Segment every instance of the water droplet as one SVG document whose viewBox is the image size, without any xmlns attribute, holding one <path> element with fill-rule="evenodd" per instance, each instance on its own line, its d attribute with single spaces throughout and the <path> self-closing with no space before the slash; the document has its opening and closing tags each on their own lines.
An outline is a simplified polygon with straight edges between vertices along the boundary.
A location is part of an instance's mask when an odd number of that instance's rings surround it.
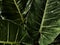
<svg viewBox="0 0 60 45">
<path fill-rule="evenodd" d="M 51 11 L 52 14 L 54 11 Z"/>
</svg>

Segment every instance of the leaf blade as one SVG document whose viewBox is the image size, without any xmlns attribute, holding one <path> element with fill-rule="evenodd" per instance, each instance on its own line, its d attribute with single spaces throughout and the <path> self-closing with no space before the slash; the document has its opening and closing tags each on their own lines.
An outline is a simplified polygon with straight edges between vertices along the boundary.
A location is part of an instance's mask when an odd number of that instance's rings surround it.
<svg viewBox="0 0 60 45">
<path fill-rule="evenodd" d="M 60 29 L 59 31 L 60 27 L 60 24 L 57 22 L 60 22 L 60 19 L 59 20 L 58 15 L 60 18 L 59 14 L 59 12 L 57 13 L 56 12 L 60 10 L 56 10 L 60 7 L 56 8 L 58 7 L 55 7 L 60 5 L 56 2 L 60 2 L 60 1 L 56 0 L 55 1 L 53 0 L 47 0 L 45 9 L 42 21 L 41 26 L 39 30 L 39 31 L 41 35 L 41 39 L 40 37 L 39 44 L 42 45 L 47 45 L 53 42 L 56 37 L 60 34 Z M 57 18 L 56 19 L 56 14 L 57 14 Z M 54 9 L 53 7 L 54 5 Z M 53 9 L 52 10 L 52 8 L 53 8 Z M 54 11 L 55 10 L 57 11 Z M 50 17 L 50 15 L 51 15 L 51 16 Z M 54 18 L 54 16 L 55 16 L 55 17 Z M 51 17 L 52 17 L 52 18 L 51 19 Z M 46 19 L 48 20 L 45 20 Z M 54 22 L 53 23 L 53 21 L 54 21 Z M 50 31 L 50 32 L 49 33 L 49 31 Z M 45 32 L 46 32 L 46 33 L 45 34 Z"/>
</svg>

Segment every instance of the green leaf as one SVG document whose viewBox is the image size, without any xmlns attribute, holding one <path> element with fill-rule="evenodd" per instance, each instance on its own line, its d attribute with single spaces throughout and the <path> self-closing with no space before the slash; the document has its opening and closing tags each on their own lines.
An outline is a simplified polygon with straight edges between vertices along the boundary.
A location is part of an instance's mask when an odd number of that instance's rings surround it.
<svg viewBox="0 0 60 45">
<path fill-rule="evenodd" d="M 60 1 L 58 0 L 47 0 L 44 13 L 43 16 L 41 24 L 39 31 L 41 36 L 40 37 L 39 44 L 42 45 L 47 45 L 54 41 L 54 40 L 58 35 L 60 32 L 60 17 L 59 19 L 60 15 Z"/>
<path fill-rule="evenodd" d="M 28 0 L 27 0 L 24 2 L 24 0 L 4 0 L 2 2 L 3 5 L 2 5 L 2 14 L 0 15 L 1 19 L 0 19 L 0 43 L 3 43 L 3 44 L 10 44 L 13 45 L 13 44 L 17 44 L 18 43 L 18 44 L 24 42 L 24 43 L 31 44 L 34 42 L 31 39 L 28 34 L 26 29 L 25 29 L 25 18 L 23 12 L 26 11 L 26 9 L 29 11 L 29 9 L 26 8 L 30 8 L 29 5 L 31 5 L 30 3 L 31 3 L 31 1 L 28 3 Z M 28 6 L 28 7 L 25 8 L 25 5 Z M 29 39 L 29 40 L 26 39 Z M 20 3 L 20 2 L 22 2 Z M 27 3 L 28 3 L 28 4 Z M 27 13 L 27 12 L 26 12 Z M 30 41 L 29 41 L 30 40 Z"/>
</svg>

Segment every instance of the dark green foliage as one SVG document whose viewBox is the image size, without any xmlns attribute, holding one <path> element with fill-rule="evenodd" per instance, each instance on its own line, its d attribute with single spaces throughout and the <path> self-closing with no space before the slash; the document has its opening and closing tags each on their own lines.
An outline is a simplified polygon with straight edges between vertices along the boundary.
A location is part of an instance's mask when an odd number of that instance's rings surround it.
<svg viewBox="0 0 60 45">
<path fill-rule="evenodd" d="M 53 45 L 56 43 L 54 42 L 53 42 L 56 37 L 59 35 L 60 31 L 60 1 L 58 0 L 0 0 L 0 44 L 3 45 L 3 44 L 6 45 L 48 45 L 49 44 Z M 55 40 L 56 42 L 57 40 L 60 41 L 58 39 Z"/>
</svg>

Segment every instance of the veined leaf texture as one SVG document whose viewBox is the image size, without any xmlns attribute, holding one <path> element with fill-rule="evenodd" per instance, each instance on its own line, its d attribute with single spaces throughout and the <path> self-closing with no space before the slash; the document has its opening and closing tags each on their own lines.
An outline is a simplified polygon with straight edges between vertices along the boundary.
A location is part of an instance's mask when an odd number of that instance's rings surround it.
<svg viewBox="0 0 60 45">
<path fill-rule="evenodd" d="M 51 44 L 60 33 L 60 0 L 0 0 L 0 45 L 47 45 Z"/>
</svg>

